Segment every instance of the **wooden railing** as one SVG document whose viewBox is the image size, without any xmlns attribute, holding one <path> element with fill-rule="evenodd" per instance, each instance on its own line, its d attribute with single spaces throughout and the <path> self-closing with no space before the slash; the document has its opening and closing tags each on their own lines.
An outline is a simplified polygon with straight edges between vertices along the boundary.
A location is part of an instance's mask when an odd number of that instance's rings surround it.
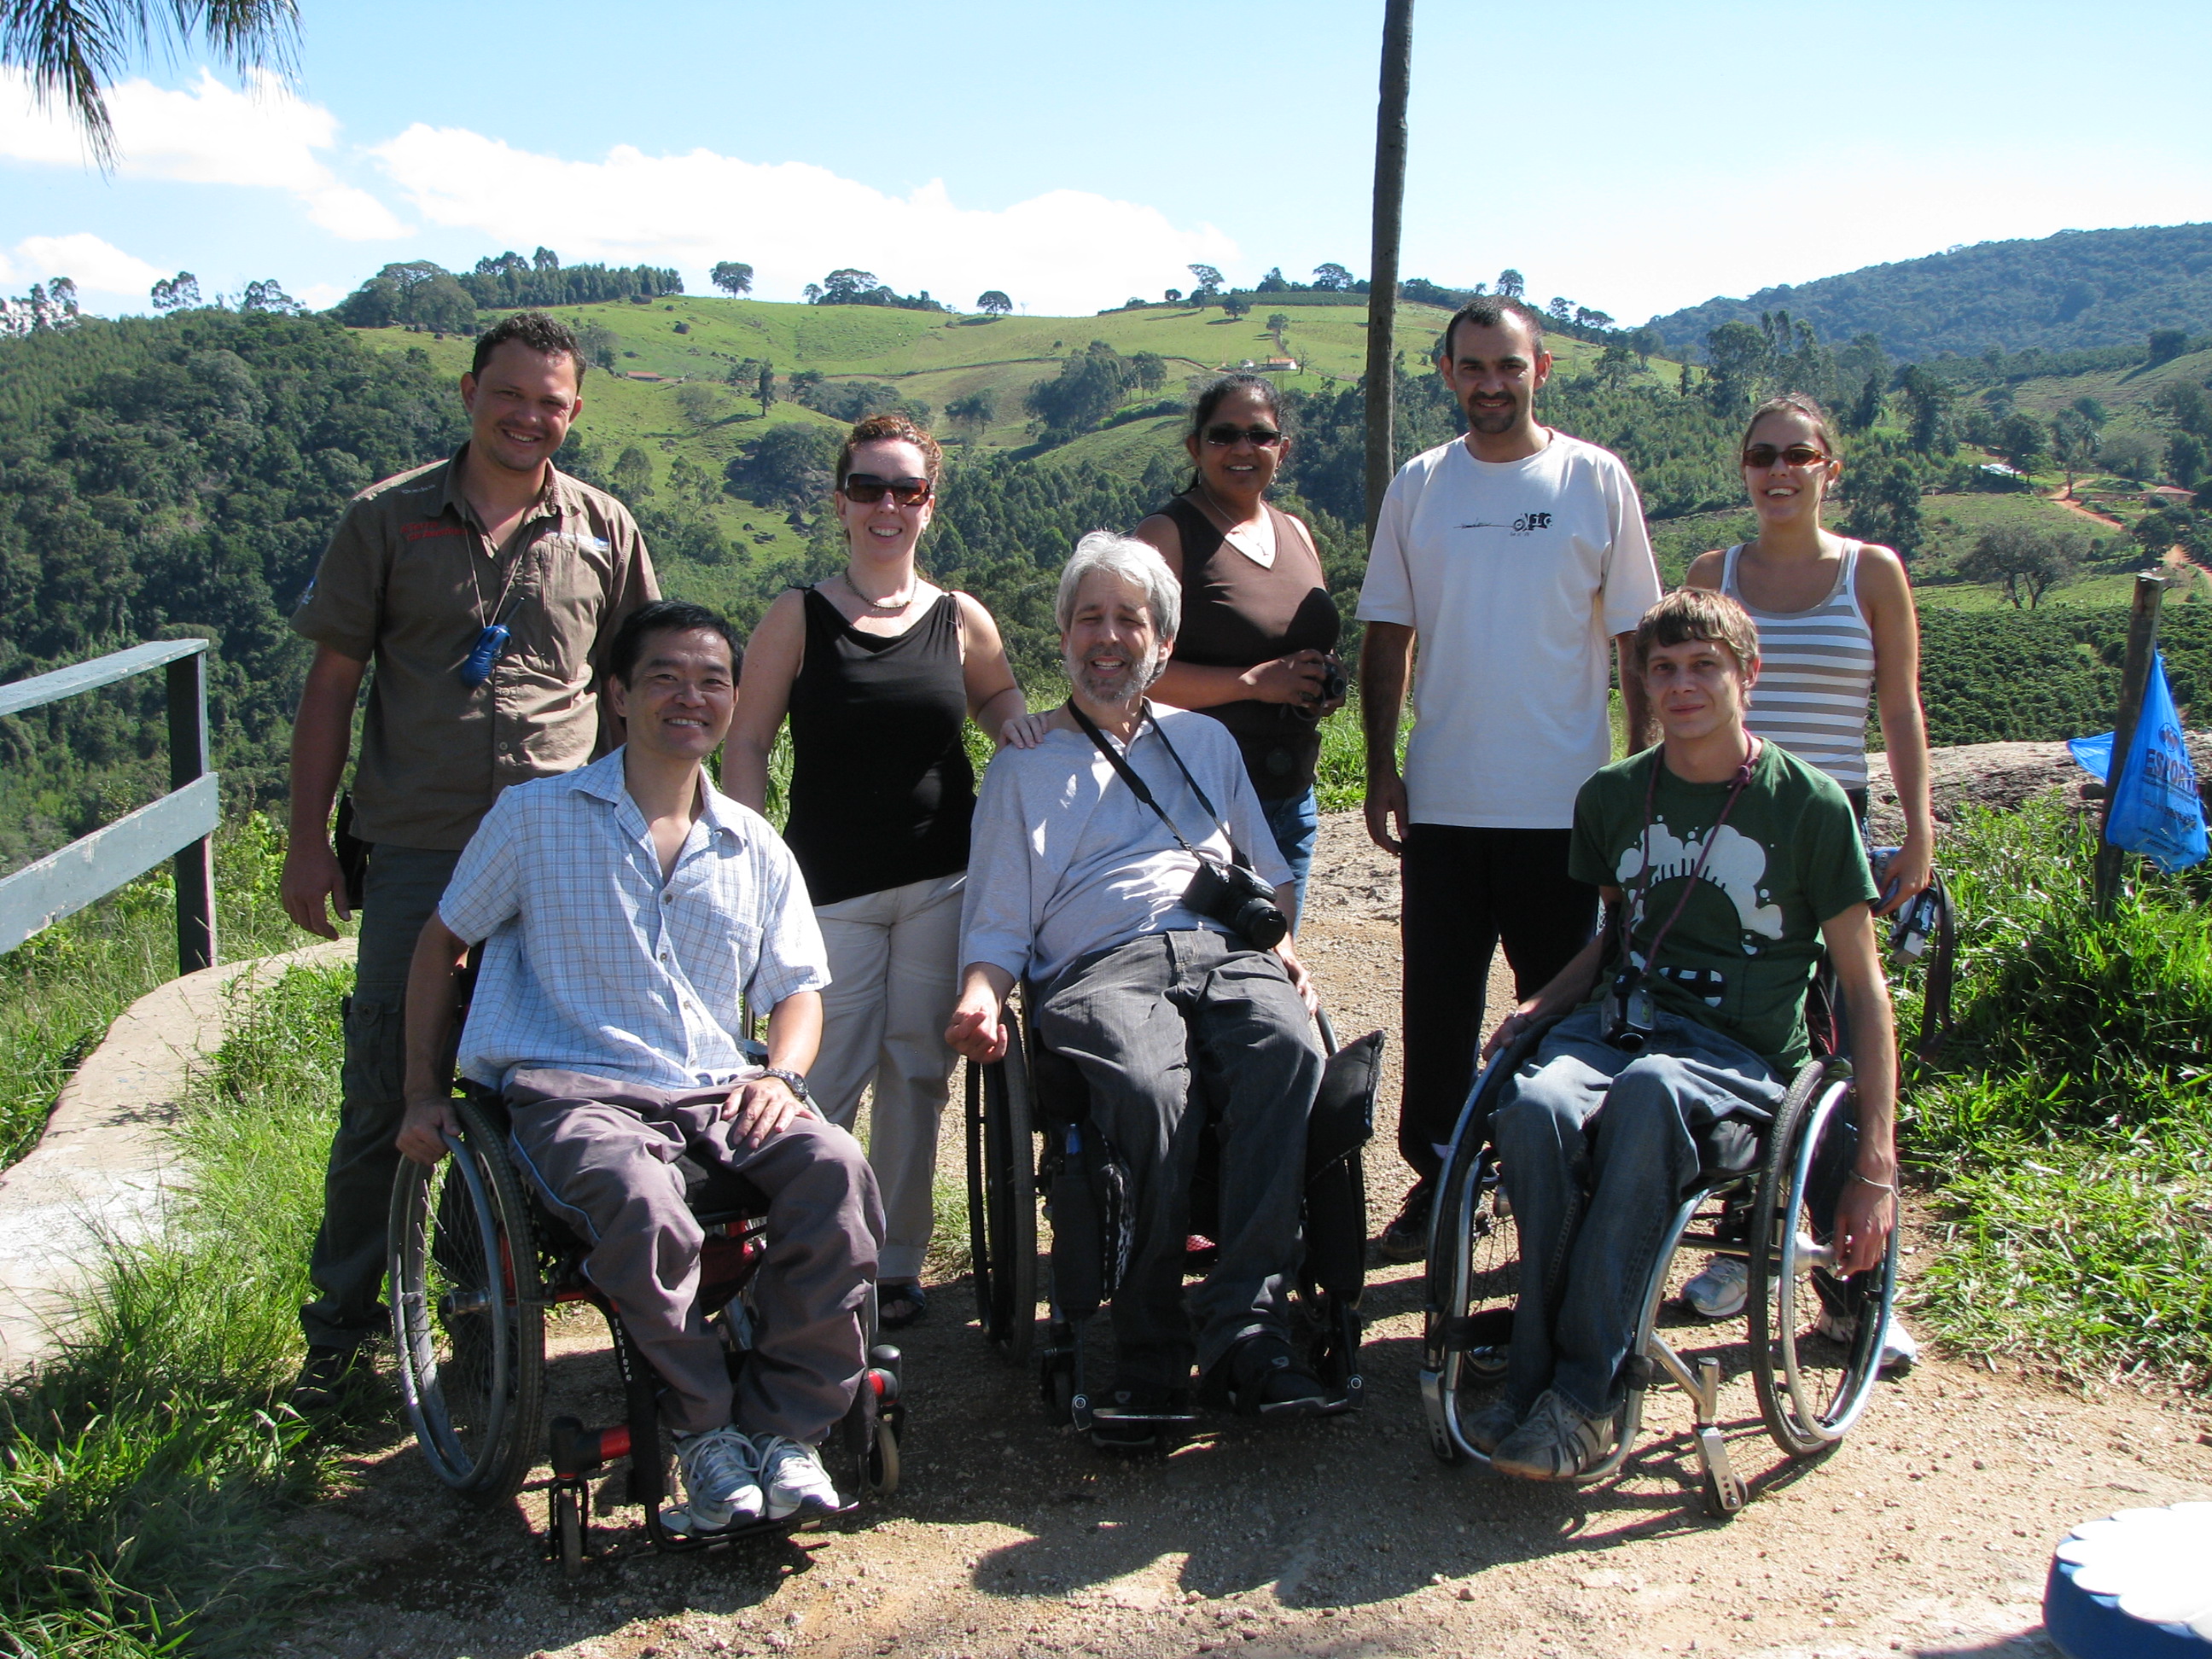
<svg viewBox="0 0 2212 1659">
<path fill-rule="evenodd" d="M 219 820 L 218 777 L 208 767 L 204 639 L 155 641 L 1 687 L 0 718 L 119 682 L 159 666 L 167 670 L 170 793 L 0 881 L 0 954 L 174 855 L 178 956 L 181 974 L 212 966 L 216 959 L 211 837 Z"/>
</svg>

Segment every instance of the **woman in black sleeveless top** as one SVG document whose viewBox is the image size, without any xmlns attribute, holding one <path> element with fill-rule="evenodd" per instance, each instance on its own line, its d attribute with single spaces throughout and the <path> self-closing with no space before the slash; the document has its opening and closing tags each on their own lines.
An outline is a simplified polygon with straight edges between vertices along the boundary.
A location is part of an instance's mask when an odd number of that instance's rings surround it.
<svg viewBox="0 0 2212 1659">
<path fill-rule="evenodd" d="M 823 933 L 832 982 L 823 994 L 824 1032 L 809 1087 L 824 1116 L 849 1128 L 864 1091 L 873 1085 L 870 1155 L 884 1200 L 886 1231 L 878 1262 L 881 1322 L 896 1328 L 920 1316 L 925 1302 L 918 1280 L 930 1235 L 937 1133 L 954 1056 L 943 1040 L 958 992 L 957 938 L 975 785 L 962 734 L 969 715 L 995 738 L 1026 709 L 992 617 L 973 597 L 935 588 L 916 569 L 915 548 L 930 520 L 940 451 L 929 435 L 902 417 L 880 416 L 857 424 L 841 451 L 834 501 L 849 545 L 846 570 L 814 587 L 789 589 L 771 605 L 748 644 L 724 776 L 731 795 L 757 811 L 765 809 L 769 752 L 787 712 L 794 756 L 785 836 L 802 870 Z"/>
<path fill-rule="evenodd" d="M 1183 587 L 1183 617 L 1172 658 L 1152 694 L 1162 702 L 1207 713 L 1227 725 L 1237 738 L 1269 823 L 1303 901 L 1318 829 L 1314 775 L 1321 746 L 1317 721 L 1343 702 L 1342 670 L 1334 654 L 1340 626 L 1310 533 L 1302 521 L 1268 505 L 1263 498 L 1289 448 L 1276 386 L 1263 376 L 1243 374 L 1223 376 L 1203 388 L 1194 405 L 1184 442 L 1196 469 L 1189 489 L 1141 522 L 1133 533 L 1159 550 Z"/>
</svg>

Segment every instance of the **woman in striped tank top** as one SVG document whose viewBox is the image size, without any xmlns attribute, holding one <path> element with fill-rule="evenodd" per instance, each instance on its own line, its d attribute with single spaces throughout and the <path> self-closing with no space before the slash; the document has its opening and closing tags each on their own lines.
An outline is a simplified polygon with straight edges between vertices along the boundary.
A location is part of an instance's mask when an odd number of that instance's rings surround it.
<svg viewBox="0 0 2212 1659">
<path fill-rule="evenodd" d="M 1741 603 L 1758 626 L 1762 662 L 1746 725 L 1831 776 L 1844 787 L 1863 823 L 1868 809 L 1865 744 L 1870 693 L 1879 705 L 1893 781 L 1906 827 L 1902 846 L 1879 873 L 1884 891 L 1875 914 L 1888 915 L 1927 885 L 1933 854 L 1926 732 L 1918 686 L 1917 616 L 1904 563 L 1891 549 L 1838 538 L 1821 527 L 1821 508 L 1843 470 L 1832 429 L 1817 402 L 1790 393 L 1759 405 L 1747 430 L 1741 465 L 1759 529 L 1752 542 L 1702 555 L 1690 566 L 1686 585 L 1717 590 Z"/>
<path fill-rule="evenodd" d="M 1821 507 L 1842 473 L 1839 447 L 1824 410 L 1810 397 L 1789 393 L 1760 404 L 1748 423 L 1741 460 L 1759 532 L 1751 542 L 1699 556 L 1687 572 L 1686 585 L 1720 591 L 1741 603 L 1757 625 L 1761 659 L 1746 726 L 1825 772 L 1844 787 L 1863 825 L 1868 809 L 1865 738 L 1870 693 L 1879 706 L 1893 784 L 1906 825 L 1903 845 L 1877 873 L 1883 892 L 1875 914 L 1889 915 L 1929 884 L 1933 854 L 1926 730 L 1919 692 L 1917 615 L 1904 564 L 1893 549 L 1841 538 L 1821 528 Z M 1684 1286 L 1684 1302 L 1707 1319 L 1733 1318 L 1747 1300 L 1747 1275 L 1741 1260 L 1720 1255 Z M 1886 1370 L 1913 1362 L 1917 1345 L 1893 1316 L 1884 1333 L 1881 1366 Z"/>
</svg>

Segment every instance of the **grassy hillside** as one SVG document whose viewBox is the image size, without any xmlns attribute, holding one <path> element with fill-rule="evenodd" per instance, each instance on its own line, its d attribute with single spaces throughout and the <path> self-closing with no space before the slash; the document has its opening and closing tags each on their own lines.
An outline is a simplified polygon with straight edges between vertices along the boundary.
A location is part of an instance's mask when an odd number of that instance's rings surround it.
<svg viewBox="0 0 2212 1659">
<path fill-rule="evenodd" d="M 2212 224 L 2065 232 L 2040 240 L 1984 243 L 1913 260 L 1876 265 L 1799 285 L 1768 288 L 1743 299 L 1721 297 L 1651 320 L 1669 347 L 1692 348 L 1711 330 L 1731 319 L 1756 323 L 1761 313 L 1781 309 L 1813 324 L 1831 341 L 1873 333 L 1897 356 L 1917 360 L 1948 352 L 1975 356 L 1987 349 L 2057 350 L 2139 343 L 2154 329 L 2180 328 L 2195 336 L 2212 330 Z"/>
</svg>

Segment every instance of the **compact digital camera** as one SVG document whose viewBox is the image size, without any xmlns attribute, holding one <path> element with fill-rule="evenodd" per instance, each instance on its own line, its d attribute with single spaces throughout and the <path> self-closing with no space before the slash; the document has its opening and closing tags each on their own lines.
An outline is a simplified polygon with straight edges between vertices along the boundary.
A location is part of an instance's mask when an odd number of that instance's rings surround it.
<svg viewBox="0 0 2212 1659">
<path fill-rule="evenodd" d="M 1341 665 L 1334 658 L 1324 662 L 1320 695 L 1323 704 L 1340 701 L 1346 697 L 1349 688 L 1347 678 Z"/>
<path fill-rule="evenodd" d="M 1274 902 L 1273 890 L 1255 872 L 1240 865 L 1224 865 L 1202 857 L 1183 896 L 1183 904 L 1195 914 L 1219 922 L 1256 950 L 1273 950 L 1289 932 L 1288 920 Z"/>
</svg>

